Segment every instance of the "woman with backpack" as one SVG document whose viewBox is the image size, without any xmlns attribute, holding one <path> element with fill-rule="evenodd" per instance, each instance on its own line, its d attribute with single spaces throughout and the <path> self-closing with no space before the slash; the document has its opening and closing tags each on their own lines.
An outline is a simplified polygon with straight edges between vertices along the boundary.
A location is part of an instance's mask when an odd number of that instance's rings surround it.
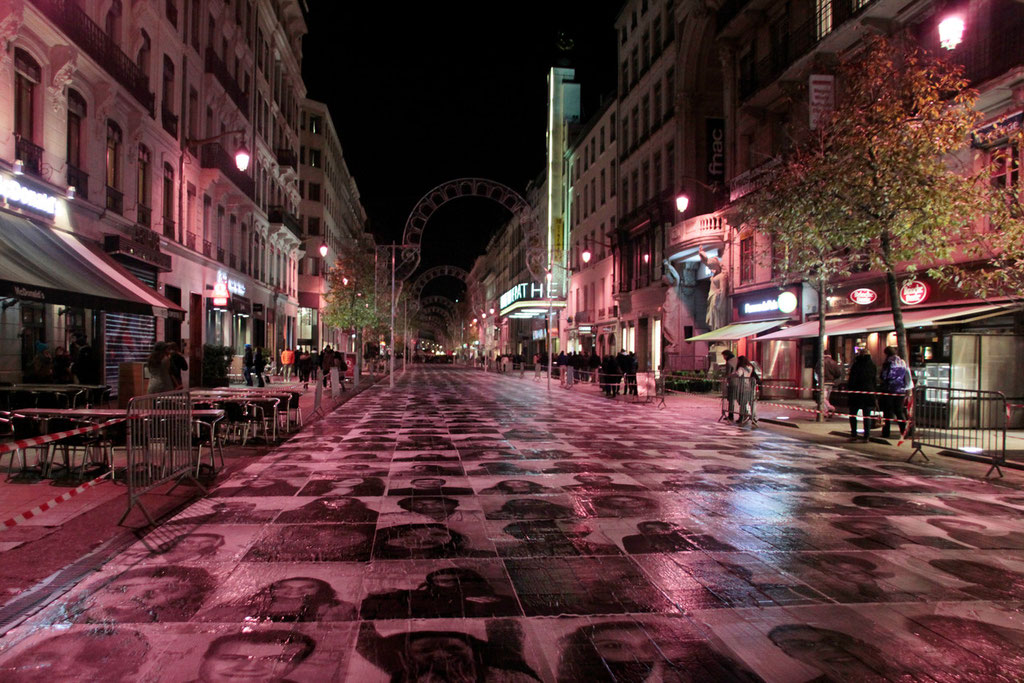
<svg viewBox="0 0 1024 683">
<path fill-rule="evenodd" d="M 890 438 L 891 422 L 896 422 L 898 430 L 902 435 L 906 428 L 907 422 L 906 401 L 907 395 L 913 388 L 913 383 L 909 367 L 905 361 L 899 356 L 896 348 L 888 345 L 884 350 L 886 358 L 881 369 L 881 391 L 891 395 L 881 397 L 881 407 L 884 419 L 881 434 L 882 438 Z"/>
</svg>

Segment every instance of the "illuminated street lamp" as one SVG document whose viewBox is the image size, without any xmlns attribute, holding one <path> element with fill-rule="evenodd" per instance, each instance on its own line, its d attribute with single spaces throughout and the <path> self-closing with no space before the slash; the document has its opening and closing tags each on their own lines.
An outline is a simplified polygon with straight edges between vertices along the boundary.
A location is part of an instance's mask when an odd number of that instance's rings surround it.
<svg viewBox="0 0 1024 683">
<path fill-rule="evenodd" d="M 191 139 L 186 140 L 186 146 L 194 155 L 198 148 L 226 137 L 234 135 L 243 135 L 247 132 L 243 129 L 228 131 L 206 138 L 197 140 Z M 239 171 L 244 172 L 248 169 L 251 158 L 251 153 L 243 141 L 236 150 L 234 154 L 234 159 L 236 167 Z"/>
<path fill-rule="evenodd" d="M 322 243 L 319 248 L 319 252 L 322 258 L 326 258 L 328 251 L 328 247 L 326 243 Z"/>
<path fill-rule="evenodd" d="M 950 15 L 945 18 L 939 23 L 938 28 L 941 47 L 948 50 L 954 50 L 962 41 L 963 35 L 965 28 L 965 22 L 962 16 L 958 15 Z"/>
<path fill-rule="evenodd" d="M 235 153 L 235 163 L 239 171 L 244 172 L 247 170 L 251 159 L 251 154 L 243 142 Z"/>
<path fill-rule="evenodd" d="M 677 210 L 680 214 L 685 213 L 689 205 L 690 199 L 686 194 L 679 194 L 676 198 L 676 206 Z"/>
</svg>

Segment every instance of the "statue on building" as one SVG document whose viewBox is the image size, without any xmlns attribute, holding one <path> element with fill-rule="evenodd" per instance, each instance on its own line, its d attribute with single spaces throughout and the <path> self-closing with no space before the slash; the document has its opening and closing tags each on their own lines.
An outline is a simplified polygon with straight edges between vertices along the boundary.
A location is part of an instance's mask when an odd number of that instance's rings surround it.
<svg viewBox="0 0 1024 683">
<path fill-rule="evenodd" d="M 720 259 L 706 254 L 701 245 L 698 252 L 700 260 L 712 273 L 709 289 L 705 321 L 710 330 L 719 329 L 726 324 L 726 314 L 727 298 L 726 294 L 727 282 L 727 277 Z"/>
</svg>

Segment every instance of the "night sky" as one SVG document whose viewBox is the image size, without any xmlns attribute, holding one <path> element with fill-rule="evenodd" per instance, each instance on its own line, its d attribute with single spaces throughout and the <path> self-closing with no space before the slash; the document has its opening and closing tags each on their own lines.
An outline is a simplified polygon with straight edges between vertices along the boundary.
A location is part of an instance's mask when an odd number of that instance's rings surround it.
<svg viewBox="0 0 1024 683">
<path fill-rule="evenodd" d="M 582 89 L 584 122 L 595 112 L 601 97 L 614 91 L 616 70 L 614 19 L 621 5 L 620 0 L 492 2 L 394 3 L 308 0 L 309 33 L 304 40 L 304 75 L 309 97 L 329 103 L 347 163 L 356 181 L 378 243 L 400 242 L 409 211 L 429 189 L 457 177 L 483 177 L 502 182 L 520 192 L 545 169 L 546 71 L 561 60 L 573 67 Z M 450 263 L 468 269 L 509 214 L 487 200 L 461 199 L 443 206 L 431 219 L 424 234 L 421 268 Z M 427 292 L 454 295 L 453 284 L 438 279 Z M 573 38 L 574 48 L 568 56 L 558 48 L 560 31 Z"/>
</svg>

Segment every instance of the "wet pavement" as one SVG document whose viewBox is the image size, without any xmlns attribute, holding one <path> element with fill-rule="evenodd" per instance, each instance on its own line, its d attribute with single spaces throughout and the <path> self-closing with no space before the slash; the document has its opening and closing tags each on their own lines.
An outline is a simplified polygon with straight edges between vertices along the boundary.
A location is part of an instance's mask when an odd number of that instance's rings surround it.
<svg viewBox="0 0 1024 683">
<path fill-rule="evenodd" d="M 1011 482 L 986 482 L 950 474 L 936 467 L 873 459 L 851 451 L 714 422 L 700 415 L 611 402 L 583 392 L 546 391 L 544 383 L 470 370 L 428 366 L 409 369 L 393 391 L 375 386 L 240 472 L 0 639 L 0 680 L 304 681 L 309 680 L 404 681 L 1021 681 L 1024 668 L 1024 489 Z"/>
</svg>

